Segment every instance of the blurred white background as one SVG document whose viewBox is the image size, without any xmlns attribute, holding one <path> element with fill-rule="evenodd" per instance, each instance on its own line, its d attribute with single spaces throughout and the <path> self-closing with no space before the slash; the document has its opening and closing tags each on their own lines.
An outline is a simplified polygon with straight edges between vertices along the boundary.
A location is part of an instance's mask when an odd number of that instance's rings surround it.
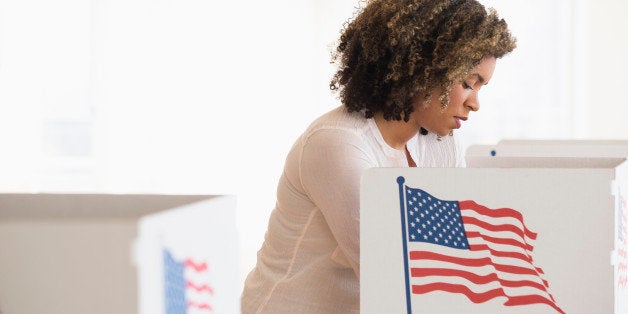
<svg viewBox="0 0 628 314">
<path fill-rule="evenodd" d="M 229 194 L 237 196 L 239 239 L 232 244 L 239 246 L 242 281 L 255 262 L 255 254 L 263 240 L 267 220 L 275 202 L 275 190 L 287 152 L 295 140 L 314 118 L 340 104 L 327 87 L 334 68 L 330 63 L 330 52 L 344 22 L 354 14 L 358 0 L 271 0 L 267 1 L 145 0 L 4 0 L 0 1 L 0 192 L 82 192 L 192 194 Z M 483 0 L 484 5 L 495 7 L 518 39 L 518 49 L 499 61 L 491 84 L 483 89 L 482 107 L 459 132 L 463 147 L 478 143 L 495 143 L 501 139 L 566 138 L 627 139 L 628 133 L 623 120 L 628 116 L 628 102 L 621 93 L 628 81 L 628 24 L 623 15 L 628 9 L 628 3 L 621 0 Z"/>
</svg>

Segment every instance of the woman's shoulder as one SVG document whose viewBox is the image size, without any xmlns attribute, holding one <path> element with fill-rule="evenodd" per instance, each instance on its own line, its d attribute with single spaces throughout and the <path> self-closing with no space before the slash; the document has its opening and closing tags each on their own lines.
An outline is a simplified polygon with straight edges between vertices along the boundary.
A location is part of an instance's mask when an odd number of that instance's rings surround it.
<svg viewBox="0 0 628 314">
<path fill-rule="evenodd" d="M 369 131 L 369 124 L 363 113 L 359 112 L 350 112 L 343 106 L 339 106 L 318 117 L 310 124 L 305 133 L 306 137 L 307 137 L 322 130 L 326 130 L 339 133 L 351 133 L 360 136 Z"/>
</svg>

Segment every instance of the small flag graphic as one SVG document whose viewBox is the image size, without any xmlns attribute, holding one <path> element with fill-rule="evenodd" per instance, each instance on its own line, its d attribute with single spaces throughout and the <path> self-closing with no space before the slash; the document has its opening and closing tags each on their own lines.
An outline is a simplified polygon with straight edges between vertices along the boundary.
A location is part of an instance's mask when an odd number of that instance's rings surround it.
<svg viewBox="0 0 628 314">
<path fill-rule="evenodd" d="M 620 194 L 619 194 L 617 206 L 617 218 L 616 216 L 617 227 L 616 250 L 617 254 L 616 271 L 617 275 L 616 284 L 616 288 L 623 290 L 628 288 L 628 213 L 626 210 L 626 199 Z"/>
<path fill-rule="evenodd" d="M 560 313 L 564 313 L 556 303 L 549 291 L 549 284 L 544 278 L 543 270 L 534 264 L 532 254 L 534 241 L 538 235 L 526 227 L 521 212 L 508 208 L 490 209 L 471 200 L 459 201 L 447 201 L 441 200 L 420 189 L 404 186 L 404 177 L 399 177 L 402 229 L 404 240 L 404 259 L 406 278 L 406 296 L 408 313 L 411 313 L 410 294 L 426 294 L 438 291 L 464 295 L 473 303 L 483 303 L 496 298 L 505 298 L 504 306 L 520 306 L 534 304 L 546 304 Z"/>
<path fill-rule="evenodd" d="M 211 301 L 214 291 L 208 280 L 208 267 L 206 262 L 197 262 L 189 258 L 182 261 L 176 261 L 168 249 L 164 249 L 163 253 L 164 263 L 165 302 L 166 314 L 179 314 L 208 313 L 213 311 Z"/>
</svg>

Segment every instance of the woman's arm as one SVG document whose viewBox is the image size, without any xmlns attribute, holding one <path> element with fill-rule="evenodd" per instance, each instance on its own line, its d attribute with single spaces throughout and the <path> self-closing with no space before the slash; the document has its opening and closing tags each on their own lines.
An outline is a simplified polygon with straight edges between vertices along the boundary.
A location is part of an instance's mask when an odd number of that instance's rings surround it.
<svg viewBox="0 0 628 314">
<path fill-rule="evenodd" d="M 359 204 L 360 180 L 364 170 L 377 166 L 363 140 L 359 135 L 347 130 L 319 130 L 306 139 L 300 158 L 300 173 L 301 183 L 306 193 L 311 200 L 321 211 L 334 237 L 338 243 L 338 247 L 359 279 Z"/>
</svg>

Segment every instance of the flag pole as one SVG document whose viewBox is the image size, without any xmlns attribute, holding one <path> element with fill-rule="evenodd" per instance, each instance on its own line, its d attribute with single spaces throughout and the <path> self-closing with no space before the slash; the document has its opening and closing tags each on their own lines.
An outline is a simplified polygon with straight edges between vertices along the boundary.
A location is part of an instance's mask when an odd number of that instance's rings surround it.
<svg viewBox="0 0 628 314">
<path fill-rule="evenodd" d="M 404 185 L 405 179 L 402 175 L 397 178 L 397 182 L 399 186 L 400 207 L 401 217 L 402 241 L 403 249 L 404 265 L 405 279 L 406 295 L 407 313 L 410 314 L 412 313 L 411 304 L 411 299 L 409 278 L 408 255 L 407 243 L 406 220 L 406 207 Z"/>
</svg>

